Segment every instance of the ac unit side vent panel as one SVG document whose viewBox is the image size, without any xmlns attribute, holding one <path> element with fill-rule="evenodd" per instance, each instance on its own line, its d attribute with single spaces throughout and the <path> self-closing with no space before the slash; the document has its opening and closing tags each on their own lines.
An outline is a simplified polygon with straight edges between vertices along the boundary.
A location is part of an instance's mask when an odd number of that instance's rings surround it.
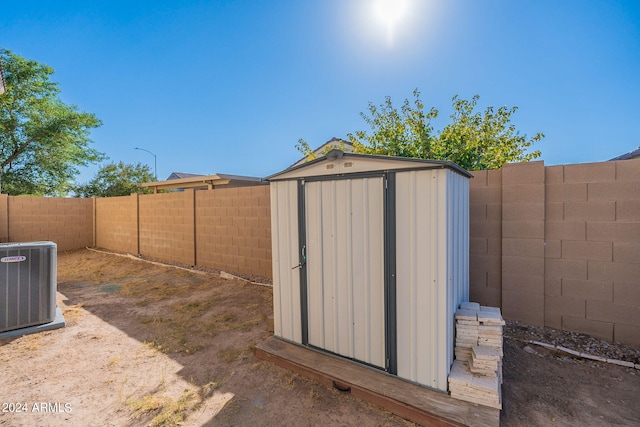
<svg viewBox="0 0 640 427">
<path fill-rule="evenodd" d="M 33 242 L 31 243 L 20 243 L 0 244 L 0 333 L 11 330 L 49 323 L 54 321 L 56 312 L 57 264 L 57 245 L 52 242 Z"/>
</svg>

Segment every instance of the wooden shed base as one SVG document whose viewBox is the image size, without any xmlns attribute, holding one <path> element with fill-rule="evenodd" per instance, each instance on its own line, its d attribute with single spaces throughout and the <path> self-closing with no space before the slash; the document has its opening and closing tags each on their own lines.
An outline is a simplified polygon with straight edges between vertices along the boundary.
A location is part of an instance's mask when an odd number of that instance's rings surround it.
<svg viewBox="0 0 640 427">
<path fill-rule="evenodd" d="M 364 400 L 378 405 L 401 417 L 426 426 L 455 426 L 462 425 L 485 426 L 499 426 L 500 410 L 455 399 L 444 393 L 428 389 L 405 381 L 383 372 L 343 358 L 284 341 L 275 337 L 271 337 L 256 346 L 255 355 L 260 359 L 271 362 L 321 383 L 329 387 L 334 387 Z"/>
</svg>

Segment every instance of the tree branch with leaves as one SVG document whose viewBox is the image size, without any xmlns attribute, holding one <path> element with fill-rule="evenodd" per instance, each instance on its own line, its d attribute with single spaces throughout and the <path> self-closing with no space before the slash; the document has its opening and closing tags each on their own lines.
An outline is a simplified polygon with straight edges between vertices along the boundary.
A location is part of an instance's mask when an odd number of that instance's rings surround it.
<svg viewBox="0 0 640 427">
<path fill-rule="evenodd" d="M 386 97 L 384 102 L 378 106 L 369 102 L 368 113 L 359 113 L 371 131 L 358 131 L 348 134 L 349 141 L 354 145 L 356 153 L 452 161 L 464 168 L 470 170 L 497 169 L 506 163 L 530 161 L 541 156 L 540 150 L 529 150 L 545 136 L 541 133 L 537 133 L 531 138 L 520 134 L 511 122 L 512 115 L 517 111 L 517 107 L 488 107 L 482 112 L 475 111 L 480 96 L 476 95 L 470 100 L 460 99 L 457 95 L 452 98 L 453 112 L 450 116 L 451 121 L 439 132 L 434 131 L 432 121 L 438 117 L 439 111 L 433 107 L 426 109 L 417 88 L 413 93 L 414 100 L 405 99 L 400 109 L 395 107 L 390 97 Z M 306 155 L 313 152 L 304 140 L 300 140 L 296 148 Z"/>
<path fill-rule="evenodd" d="M 86 184 L 78 185 L 73 189 L 77 197 L 109 197 L 130 195 L 134 193 L 143 194 L 148 194 L 153 193 L 152 189 L 138 186 L 139 183 L 152 182 L 156 180 L 149 167 L 140 163 L 134 164 L 127 164 L 120 162 L 118 163 L 110 163 L 102 166 L 91 181 Z"/>
<path fill-rule="evenodd" d="M 55 72 L 51 67 L 19 56 L 6 49 L 0 49 L 4 70 L 7 91 L 0 98 L 0 175 L 2 192 L 9 194 L 53 195 L 60 196 L 65 195 L 72 187 L 74 178 L 79 172 L 79 167 L 104 160 L 104 155 L 90 146 L 90 130 L 100 126 L 101 122 L 95 115 L 79 111 L 75 105 L 67 105 L 58 98 L 60 91 L 57 83 L 51 81 L 50 76 Z"/>
</svg>

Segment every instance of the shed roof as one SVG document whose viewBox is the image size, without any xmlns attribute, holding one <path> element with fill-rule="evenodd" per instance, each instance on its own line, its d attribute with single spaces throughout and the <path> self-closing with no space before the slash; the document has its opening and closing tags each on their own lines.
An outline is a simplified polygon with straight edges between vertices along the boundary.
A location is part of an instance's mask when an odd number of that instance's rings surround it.
<svg viewBox="0 0 640 427">
<path fill-rule="evenodd" d="M 345 152 L 353 152 L 355 149 L 354 145 L 350 142 L 337 137 L 333 137 L 328 141 L 323 144 L 314 150 L 313 151 L 316 157 L 316 158 L 324 155 L 332 149 L 338 149 Z M 309 162 L 307 156 L 304 156 L 289 167 L 297 166 Z"/>
<path fill-rule="evenodd" d="M 261 178 L 235 175 L 221 174 L 212 174 L 214 175 L 188 177 L 155 182 L 143 183 L 139 184 L 140 187 L 153 188 L 155 193 L 159 190 L 182 189 L 210 189 L 222 187 L 232 187 L 258 185 L 264 182 Z"/>
<path fill-rule="evenodd" d="M 275 174 L 268 176 L 265 180 L 282 180 L 318 176 L 344 175 L 367 172 L 415 169 L 449 169 L 468 178 L 474 177 L 469 172 L 452 162 L 446 161 L 375 155 L 350 153 L 335 149 L 323 156 L 303 164 L 291 167 Z"/>
</svg>

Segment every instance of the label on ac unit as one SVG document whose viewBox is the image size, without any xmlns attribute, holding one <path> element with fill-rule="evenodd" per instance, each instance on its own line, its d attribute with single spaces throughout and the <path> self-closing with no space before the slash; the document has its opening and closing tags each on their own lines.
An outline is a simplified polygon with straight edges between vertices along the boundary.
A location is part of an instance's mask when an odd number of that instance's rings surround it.
<svg viewBox="0 0 640 427">
<path fill-rule="evenodd" d="M 28 258 L 25 256 L 6 256 L 8 257 L 4 257 L 0 258 L 0 262 L 5 263 L 22 262 L 26 260 Z"/>
</svg>

